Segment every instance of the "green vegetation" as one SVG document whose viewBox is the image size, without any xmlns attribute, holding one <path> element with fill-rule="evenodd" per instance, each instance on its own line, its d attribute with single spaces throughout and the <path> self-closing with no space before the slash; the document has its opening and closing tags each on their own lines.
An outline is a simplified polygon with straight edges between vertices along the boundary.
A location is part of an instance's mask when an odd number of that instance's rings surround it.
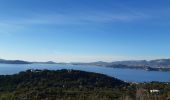
<svg viewBox="0 0 170 100">
<path fill-rule="evenodd" d="M 19 74 L 11 75 L 1 75 L 0 78 L 0 100 L 135 100 L 136 98 L 140 100 L 167 100 L 170 96 L 170 85 L 166 83 L 143 83 L 139 84 L 129 83 L 124 82 L 115 78 L 109 77 L 105 75 L 100 74 L 74 70 L 59 70 L 55 71 L 49 70 L 28 70 L 25 72 L 20 72 Z M 152 89 L 159 89 L 161 93 L 157 94 L 151 93 L 148 92 Z M 157 98 L 159 99 L 154 99 Z"/>
<path fill-rule="evenodd" d="M 137 94 L 141 96 L 138 97 L 142 99 L 140 100 L 170 100 L 170 83 L 153 82 L 149 83 L 143 83 L 136 85 L 137 89 L 137 91 L 141 91 L 141 94 Z M 158 90 L 158 92 L 151 92 L 151 90 Z"/>
</svg>

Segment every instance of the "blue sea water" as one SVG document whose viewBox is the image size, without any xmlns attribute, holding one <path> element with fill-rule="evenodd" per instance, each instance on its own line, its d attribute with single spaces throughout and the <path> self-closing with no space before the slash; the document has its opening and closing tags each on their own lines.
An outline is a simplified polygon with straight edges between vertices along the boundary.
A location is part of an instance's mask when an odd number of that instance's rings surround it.
<svg viewBox="0 0 170 100">
<path fill-rule="evenodd" d="M 75 65 L 57 64 L 0 64 L 0 75 L 9 75 L 19 73 L 20 71 L 24 71 L 30 69 L 47 69 L 52 70 L 69 69 L 81 70 L 83 71 L 94 72 L 104 74 L 110 76 L 115 77 L 122 80 L 130 82 L 148 82 L 155 81 L 166 82 L 170 82 L 170 72 L 151 71 L 140 70 L 136 69 L 128 69 L 114 68 L 110 68 L 95 66 L 79 65 Z"/>
</svg>

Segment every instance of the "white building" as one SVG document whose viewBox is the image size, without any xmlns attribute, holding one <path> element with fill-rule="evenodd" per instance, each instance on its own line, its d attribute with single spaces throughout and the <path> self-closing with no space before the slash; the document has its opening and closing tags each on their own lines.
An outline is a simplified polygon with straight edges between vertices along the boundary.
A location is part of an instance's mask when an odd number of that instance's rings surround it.
<svg viewBox="0 0 170 100">
<path fill-rule="evenodd" d="M 151 92 L 149 93 L 159 93 L 161 91 L 154 89 L 149 91 Z"/>
</svg>

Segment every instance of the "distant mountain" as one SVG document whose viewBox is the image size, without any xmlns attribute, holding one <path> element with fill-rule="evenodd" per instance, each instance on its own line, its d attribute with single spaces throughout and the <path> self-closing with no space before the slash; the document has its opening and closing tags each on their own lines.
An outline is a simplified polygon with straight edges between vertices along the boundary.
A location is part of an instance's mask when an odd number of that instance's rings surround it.
<svg viewBox="0 0 170 100">
<path fill-rule="evenodd" d="M 30 62 L 19 60 L 8 60 L 0 59 L 0 63 L 3 64 L 32 64 Z"/>
<path fill-rule="evenodd" d="M 170 59 L 159 59 L 155 60 L 149 60 L 151 61 L 141 60 L 127 61 L 122 61 L 112 62 L 111 65 L 118 64 L 120 64 L 130 66 L 139 66 L 137 67 L 144 66 L 148 66 L 154 68 L 170 68 Z"/>
<path fill-rule="evenodd" d="M 110 63 L 112 64 L 119 64 L 131 66 L 139 66 L 148 65 L 148 61 L 144 60 L 132 60 L 128 61 L 118 61 Z"/>
<path fill-rule="evenodd" d="M 152 69 L 153 70 L 168 70 L 169 72 L 170 68 L 170 59 L 157 59 L 155 60 L 149 60 L 151 61 L 143 60 L 135 60 L 123 61 L 107 62 L 100 61 L 96 62 L 86 63 L 70 63 L 69 64 L 78 65 L 89 65 L 102 66 L 106 67 L 121 68 L 134 68 L 150 70 Z M 52 62 L 54 61 L 40 62 L 31 62 L 19 60 L 8 60 L 0 59 L 0 63 L 3 64 L 60 64 L 60 63 Z M 67 64 L 69 63 L 62 63 L 63 64 Z"/>
<path fill-rule="evenodd" d="M 90 64 L 96 64 L 94 65 L 100 66 L 109 65 L 109 63 L 107 62 L 99 61 L 97 62 L 93 62 Z"/>
<path fill-rule="evenodd" d="M 34 64 L 57 64 L 57 63 L 52 61 L 49 61 L 45 62 L 31 62 Z"/>
<path fill-rule="evenodd" d="M 58 63 L 51 61 L 49 61 L 44 63 L 48 64 L 56 64 Z"/>
<path fill-rule="evenodd" d="M 143 60 L 135 60 L 123 61 L 107 62 L 101 62 L 103 61 L 88 63 L 74 63 L 72 64 L 79 65 L 89 65 L 102 66 L 106 67 L 119 68 L 133 68 L 138 69 L 153 70 L 166 71 L 170 71 L 170 59 L 158 59 L 156 60 L 149 60 L 151 61 Z"/>
<path fill-rule="evenodd" d="M 57 64 L 57 63 L 52 61 L 42 62 L 32 62 L 20 60 L 10 60 L 0 59 L 0 64 Z"/>
<path fill-rule="evenodd" d="M 92 65 L 101 66 L 105 66 L 109 64 L 108 62 L 99 61 L 97 62 L 84 63 L 80 63 L 82 62 L 78 63 L 72 63 L 70 64 L 77 65 Z"/>
<path fill-rule="evenodd" d="M 152 60 L 148 61 L 144 60 L 128 61 L 123 61 L 113 62 L 108 65 L 106 65 L 106 67 L 119 68 L 128 68 L 143 69 L 149 71 L 170 71 L 170 59 L 158 59 L 156 60 Z"/>
<path fill-rule="evenodd" d="M 149 65 L 154 66 L 160 67 L 158 66 L 170 67 L 170 59 L 159 59 L 157 60 L 151 60 L 149 63 Z"/>
</svg>

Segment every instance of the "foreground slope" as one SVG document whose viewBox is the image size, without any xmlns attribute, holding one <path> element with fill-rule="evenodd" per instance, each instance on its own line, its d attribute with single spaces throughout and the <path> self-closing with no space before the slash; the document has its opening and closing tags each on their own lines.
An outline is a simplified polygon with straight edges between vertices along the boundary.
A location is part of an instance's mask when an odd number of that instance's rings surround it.
<svg viewBox="0 0 170 100">
<path fill-rule="evenodd" d="M 122 96 L 123 92 L 122 88 L 129 84 L 115 78 L 109 77 L 105 75 L 95 73 L 91 73 L 82 71 L 72 70 L 59 70 L 55 71 L 45 70 L 28 70 L 25 72 L 20 72 L 19 74 L 11 75 L 1 75 L 0 78 L 0 99 L 9 100 L 61 100 L 93 100 L 103 100 L 114 99 L 118 99 Z"/>
<path fill-rule="evenodd" d="M 26 70 L 28 71 L 17 73 L 19 74 L 11 75 L 0 75 L 0 100 L 170 100 L 170 83 L 161 83 L 157 82 L 145 83 L 127 83 L 115 78 L 111 77 L 101 74 L 94 73 L 75 70 L 56 70 L 58 71 L 50 70 Z M 156 90 L 159 92 L 153 93 L 149 92 L 152 90 Z"/>
</svg>

